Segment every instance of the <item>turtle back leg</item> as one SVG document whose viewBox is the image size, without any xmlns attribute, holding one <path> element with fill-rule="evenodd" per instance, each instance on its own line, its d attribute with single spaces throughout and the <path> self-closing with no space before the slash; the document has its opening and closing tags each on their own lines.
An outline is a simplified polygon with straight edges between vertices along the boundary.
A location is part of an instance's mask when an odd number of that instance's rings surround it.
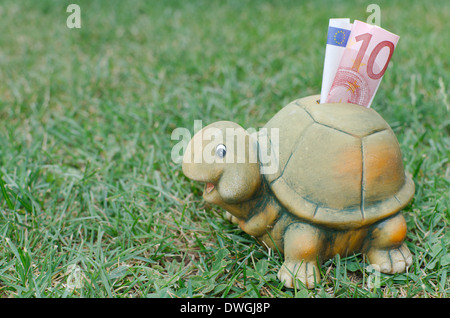
<svg viewBox="0 0 450 318">
<path fill-rule="evenodd" d="M 368 248 L 366 253 L 371 264 L 377 266 L 379 271 L 388 274 L 400 273 L 405 271 L 407 267 L 412 264 L 412 256 L 408 248 L 404 242 L 406 235 L 406 223 L 403 214 L 399 213 L 394 216 L 387 219 L 375 225 L 370 236 L 369 237 L 367 243 Z"/>
<path fill-rule="evenodd" d="M 295 284 L 295 279 L 299 280 L 308 288 L 314 288 L 315 284 L 320 282 L 320 274 L 317 262 L 319 257 L 319 252 L 321 248 L 321 243 L 318 229 L 308 224 L 300 223 L 294 223 L 289 225 L 284 234 L 284 252 L 285 260 L 278 274 L 278 278 L 289 288 L 293 288 Z"/>
</svg>

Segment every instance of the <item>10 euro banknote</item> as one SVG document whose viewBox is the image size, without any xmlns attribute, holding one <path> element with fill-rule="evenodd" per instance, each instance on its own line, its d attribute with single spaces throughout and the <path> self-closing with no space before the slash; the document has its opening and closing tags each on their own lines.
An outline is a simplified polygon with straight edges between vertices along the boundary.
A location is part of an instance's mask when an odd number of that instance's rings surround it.
<svg viewBox="0 0 450 318">
<path fill-rule="evenodd" d="M 365 107 L 370 107 L 381 80 L 387 68 L 400 37 L 392 33 L 377 26 L 355 20 L 351 27 L 351 31 L 347 42 L 338 66 L 335 72 L 333 80 L 328 92 L 322 92 L 323 98 L 321 102 L 333 103 L 338 102 L 344 102 L 358 104 Z M 343 31 L 335 34 L 342 37 Z M 330 27 L 328 37 L 330 37 Z M 339 32 L 332 29 L 335 32 Z"/>
</svg>

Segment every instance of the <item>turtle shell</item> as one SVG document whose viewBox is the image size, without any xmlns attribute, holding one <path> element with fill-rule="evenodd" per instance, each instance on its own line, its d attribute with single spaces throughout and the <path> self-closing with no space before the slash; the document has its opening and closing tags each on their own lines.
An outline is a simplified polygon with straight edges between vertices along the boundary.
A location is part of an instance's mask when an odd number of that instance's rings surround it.
<svg viewBox="0 0 450 318">
<path fill-rule="evenodd" d="M 376 111 L 355 104 L 343 103 L 318 104 L 319 96 L 311 96 L 292 102 L 279 111 L 265 126 L 265 131 L 270 142 L 264 151 L 272 154 L 272 163 L 277 162 L 277 169 L 263 174 L 269 186 L 282 205 L 293 214 L 316 224 L 343 229 L 356 228 L 371 224 L 396 213 L 408 204 L 414 193 L 414 184 L 410 176 L 405 175 L 400 148 L 395 135 L 389 125 Z"/>
</svg>

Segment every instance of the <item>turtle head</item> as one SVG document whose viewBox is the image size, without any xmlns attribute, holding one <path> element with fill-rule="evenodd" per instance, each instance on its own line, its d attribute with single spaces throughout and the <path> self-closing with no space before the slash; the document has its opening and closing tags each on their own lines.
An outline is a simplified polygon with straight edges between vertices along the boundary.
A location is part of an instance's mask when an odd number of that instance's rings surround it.
<svg viewBox="0 0 450 318">
<path fill-rule="evenodd" d="M 257 152 L 257 139 L 237 124 L 229 121 L 220 121 L 207 126 L 194 135 L 187 147 L 183 157 L 182 166 L 183 172 L 189 179 L 206 183 L 203 196 L 206 201 L 221 206 L 237 217 L 245 217 L 248 212 L 239 208 L 254 195 L 261 185 L 261 178 Z"/>
</svg>

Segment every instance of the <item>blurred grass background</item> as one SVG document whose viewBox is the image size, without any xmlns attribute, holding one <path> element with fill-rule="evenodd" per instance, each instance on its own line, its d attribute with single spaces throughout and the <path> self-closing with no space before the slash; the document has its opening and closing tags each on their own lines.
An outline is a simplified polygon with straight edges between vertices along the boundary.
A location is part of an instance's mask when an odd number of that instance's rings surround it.
<svg viewBox="0 0 450 318">
<path fill-rule="evenodd" d="M 219 208 L 205 204 L 201 196 L 203 186 L 184 178 L 179 164 L 171 162 L 171 150 L 178 140 L 171 140 L 171 132 L 178 127 L 187 127 L 192 133 L 194 120 L 202 120 L 205 125 L 218 120 L 233 120 L 245 127 L 259 128 L 290 100 L 320 92 L 328 18 L 344 17 L 366 21 L 368 1 L 199 1 L 17 1 L 3 0 L 0 8 L 0 297 L 405 297 L 449 297 L 449 223 L 449 57 L 448 26 L 450 7 L 449 1 L 379 1 L 382 28 L 402 36 L 372 105 L 393 128 L 401 145 L 406 169 L 414 176 L 416 191 L 414 200 L 404 211 L 409 229 L 407 243 L 415 258 L 407 274 L 381 275 L 381 288 L 367 289 L 368 274 L 362 256 L 335 257 L 322 265 L 322 282 L 316 290 L 285 289 L 276 277 L 283 256 L 264 250 L 250 237 L 225 220 Z M 67 7 L 72 2 L 81 7 L 81 29 L 70 29 L 66 27 Z"/>
</svg>

